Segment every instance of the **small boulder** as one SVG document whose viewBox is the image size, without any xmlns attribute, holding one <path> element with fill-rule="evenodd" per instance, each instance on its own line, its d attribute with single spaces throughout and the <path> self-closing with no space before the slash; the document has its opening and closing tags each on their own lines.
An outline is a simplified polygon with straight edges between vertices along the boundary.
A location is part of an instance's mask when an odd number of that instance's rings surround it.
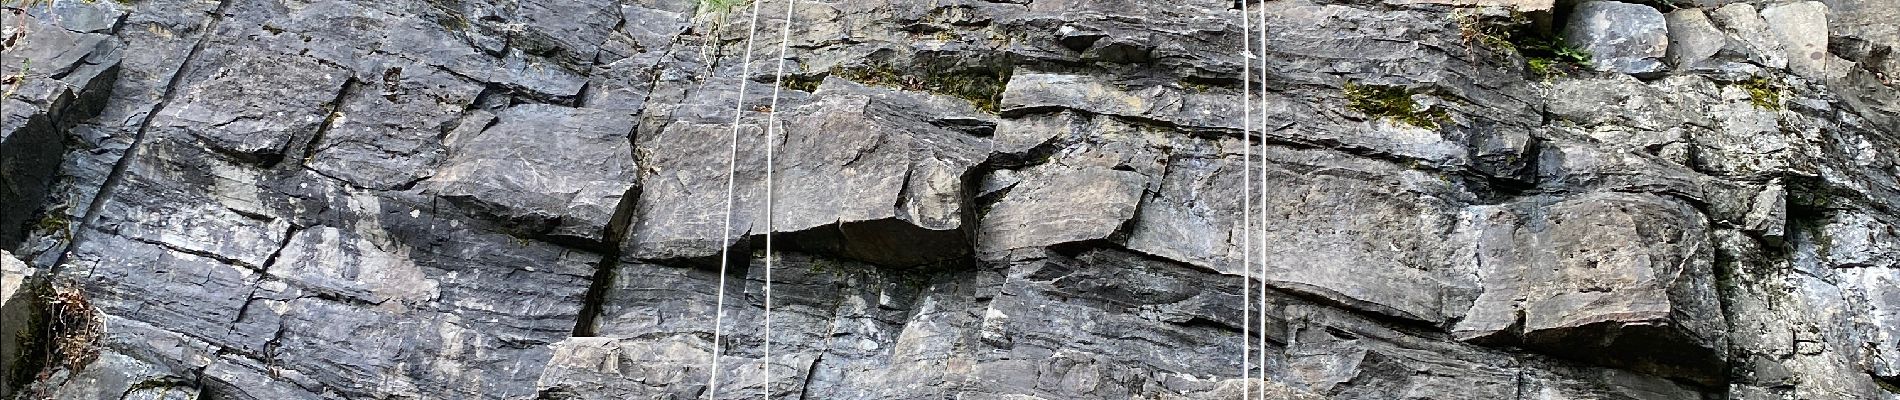
<svg viewBox="0 0 1900 400">
<path fill-rule="evenodd" d="M 1789 70 L 1797 75 L 1816 79 L 1824 77 L 1829 59 L 1828 44 L 1829 35 L 1827 14 L 1829 8 L 1819 1 L 1802 2 L 1772 5 L 1762 9 L 1760 15 L 1781 45 Z"/>
<path fill-rule="evenodd" d="M 1521 339 L 1523 347 L 1568 358 L 1700 382 L 1717 382 L 1723 371 L 1726 329 L 1715 285 L 1709 221 L 1688 204 L 1654 195 L 1622 193 L 1592 193 L 1520 204 L 1514 213 L 1492 208 L 1481 210 L 1474 221 L 1481 227 L 1479 253 L 1484 289 L 1465 319 L 1451 328 L 1455 337 L 1473 342 L 1508 342 Z"/>
<path fill-rule="evenodd" d="M 1769 68 L 1783 68 L 1788 65 L 1782 46 L 1770 31 L 1768 24 L 1761 17 L 1754 6 L 1746 3 L 1734 3 L 1714 9 L 1709 15 L 1714 22 L 1727 33 L 1731 40 L 1727 46 L 1748 61 Z"/>
<path fill-rule="evenodd" d="M 1590 1 L 1578 5 L 1571 14 L 1562 35 L 1566 42 L 1588 51 L 1592 56 L 1592 65 L 1597 70 L 1639 75 L 1652 75 L 1668 70 L 1661 60 L 1665 57 L 1669 39 L 1666 19 L 1662 13 L 1653 8 L 1641 5 L 1609 1 Z"/>
<path fill-rule="evenodd" d="M 1727 42 L 1726 36 L 1717 28 L 1702 9 L 1681 9 L 1665 15 L 1669 39 L 1666 55 L 1670 65 L 1677 69 L 1697 69 L 1723 49 Z"/>
</svg>

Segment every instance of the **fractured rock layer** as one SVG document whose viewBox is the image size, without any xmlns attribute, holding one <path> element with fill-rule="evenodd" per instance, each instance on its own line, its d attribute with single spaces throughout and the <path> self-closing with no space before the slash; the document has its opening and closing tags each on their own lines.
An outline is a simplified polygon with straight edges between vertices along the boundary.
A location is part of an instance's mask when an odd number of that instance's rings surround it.
<svg viewBox="0 0 1900 400">
<path fill-rule="evenodd" d="M 5 266 L 5 394 L 27 398 L 440 398 L 1225 399 L 1247 392 L 1292 399 L 1900 399 L 1900 62 L 1892 2 L 1566 2 L 1499 0 L 1281 1 L 1250 3 L 1068 0 L 796 3 L 790 22 L 777 19 L 786 3 L 667 0 L 375 1 L 141 0 L 128 2 L 27 2 L 5 5 L 0 168 L 0 266 Z M 83 295 L 96 338 L 31 336 L 52 287 Z M 23 362 L 65 339 L 87 344 L 79 357 Z M 1243 17 L 1260 32 L 1252 58 L 1242 57 Z M 769 255 L 772 331 L 764 330 Z M 754 5 L 764 11 L 756 37 L 747 31 Z"/>
</svg>

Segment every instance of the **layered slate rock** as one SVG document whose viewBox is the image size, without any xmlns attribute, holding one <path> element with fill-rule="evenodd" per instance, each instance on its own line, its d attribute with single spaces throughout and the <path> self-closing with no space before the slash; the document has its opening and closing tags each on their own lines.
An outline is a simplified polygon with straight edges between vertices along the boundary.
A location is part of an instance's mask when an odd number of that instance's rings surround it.
<svg viewBox="0 0 1900 400">
<path fill-rule="evenodd" d="M 970 253 L 968 184 L 987 147 L 987 140 L 954 128 L 977 112 L 961 101 L 858 85 L 832 78 L 810 98 L 780 114 L 779 126 L 771 130 L 775 148 L 772 215 L 774 232 L 786 233 L 785 246 L 892 266 L 911 266 L 937 262 Z M 647 186 L 642 191 L 627 247 L 631 254 L 647 259 L 699 258 L 713 255 L 743 236 L 765 233 L 765 193 L 764 115 L 753 114 L 738 129 L 724 123 L 672 123 L 656 134 L 639 136 L 637 145 Z M 732 231 L 722 236 L 728 161 L 736 171 Z M 928 115 L 913 111 L 927 107 L 954 109 L 950 115 Z M 737 160 L 729 160 L 734 132 L 738 133 Z"/>
<path fill-rule="evenodd" d="M 1473 399 L 1512 398 L 1526 392 L 1553 399 L 1598 399 L 1699 398 L 1694 386 L 1650 375 L 1541 358 L 1528 359 L 1512 357 L 1491 348 L 1444 342 L 1371 323 L 1355 314 L 1292 299 L 1269 296 L 1268 311 L 1269 332 L 1282 332 L 1287 339 L 1268 343 L 1284 349 L 1287 380 L 1296 386 L 1332 398 L 1450 398 Z"/>
<path fill-rule="evenodd" d="M 323 60 L 301 54 L 287 54 L 239 44 L 214 44 L 201 51 L 191 64 L 184 66 L 184 76 L 171 101 L 151 118 L 147 134 L 187 136 L 203 141 L 207 147 L 244 162 L 267 166 L 297 155 L 289 155 L 293 142 L 306 141 L 320 131 L 331 117 L 335 103 L 351 76 L 350 71 Z M 268 75 L 259 71 L 274 71 Z"/>
<path fill-rule="evenodd" d="M 1523 213 L 1479 211 L 1480 239 L 1477 249 L 1484 289 L 1467 318 L 1452 328 L 1454 334 L 1469 340 L 1522 340 L 1524 344 L 1556 354 L 1707 382 L 1718 381 L 1726 347 L 1726 330 L 1714 283 L 1713 268 L 1714 253 L 1708 223 L 1695 209 L 1676 201 L 1649 195 L 1604 193 L 1579 196 L 1547 204 L 1531 204 Z"/>
<path fill-rule="evenodd" d="M 474 114 L 466 110 L 483 90 L 482 85 L 434 67 L 397 60 L 380 61 L 380 74 L 371 76 L 369 81 L 353 84 L 340 100 L 329 126 L 310 146 L 306 163 L 311 169 L 360 187 L 379 190 L 406 189 L 429 177 L 448 152 L 441 139 L 459 129 L 480 130 L 493 120 L 491 114 Z M 531 143 L 550 143 L 543 139 Z"/>
<path fill-rule="evenodd" d="M 1002 196 L 983 217 L 983 224 L 980 232 L 982 252 L 997 252 L 1020 248 L 1046 246 L 1111 238 L 1134 215 L 1147 178 L 1138 173 L 1099 167 L 1071 167 L 1063 165 L 1051 165 L 1024 171 L 1026 182 L 1018 185 Z"/>
<path fill-rule="evenodd" d="M 951 364 L 964 382 L 960 397 L 1005 397 L 1023 395 L 1047 398 L 1138 398 L 1212 391 L 1227 374 L 1219 371 L 1239 364 L 1238 341 L 1200 340 L 1206 333 L 1238 330 L 1240 286 L 1231 279 L 1205 280 L 1209 272 L 1183 269 L 1116 250 L 1087 250 L 1073 256 L 1051 253 L 1008 263 L 994 298 L 989 299 L 972 325 L 975 343 L 966 363 Z M 1072 298 L 1080 301 L 1049 303 L 1053 298 Z"/>
<path fill-rule="evenodd" d="M 509 223 L 510 229 L 532 236 L 542 235 L 597 243 L 606 240 L 608 222 L 636 184 L 631 138 L 635 124 L 634 116 L 614 111 L 531 104 L 502 109 L 488 128 L 448 138 L 449 156 L 426 184 L 431 192 L 476 213 Z"/>
<path fill-rule="evenodd" d="M 1577 5 L 1571 12 L 1563 33 L 1565 42 L 1579 47 L 1591 55 L 1590 62 L 1595 69 L 1620 73 L 1651 75 L 1668 69 L 1662 62 L 1669 44 L 1667 23 L 1662 13 L 1648 6 L 1610 1 L 1588 1 Z"/>
<path fill-rule="evenodd" d="M 1455 305 L 1472 284 L 1458 277 L 1470 261 L 1457 257 L 1463 239 L 1452 236 L 1458 224 L 1458 204 L 1471 196 L 1444 182 L 1381 162 L 1358 160 L 1336 152 L 1264 146 L 1253 150 L 1264 162 L 1256 168 L 1267 176 L 1260 197 L 1255 199 L 1253 251 L 1264 251 L 1265 282 L 1278 288 L 1309 294 L 1378 314 L 1436 324 L 1464 311 Z M 1176 156 L 1159 191 L 1147 199 L 1127 243 L 1130 248 L 1237 274 L 1243 246 L 1238 217 L 1242 200 L 1231 196 L 1241 184 L 1240 148 L 1218 148 L 1220 158 L 1185 152 Z M 1383 232 L 1375 239 L 1364 232 Z"/>
<path fill-rule="evenodd" d="M 578 398 L 689 398 L 706 394 L 740 397 L 765 393 L 786 397 L 802 393 L 843 398 L 880 398 L 902 393 L 934 393 L 929 388 L 872 384 L 930 370 L 925 366 L 909 366 L 921 363 L 942 366 L 908 354 L 937 345 L 931 339 L 906 337 L 905 324 L 929 278 L 861 263 L 795 253 L 783 253 L 775 268 L 773 303 L 773 358 L 761 364 L 764 343 L 762 281 L 728 279 L 722 319 L 711 318 L 719 303 L 717 274 L 705 269 L 672 267 L 631 261 L 619 265 L 613 285 L 607 289 L 596 337 L 576 337 L 556 345 L 553 359 L 537 384 L 543 395 Z M 721 357 L 719 387 L 707 388 L 713 354 L 711 342 L 717 323 L 726 345 Z M 763 261 L 754 259 L 747 275 L 762 275 Z"/>
<path fill-rule="evenodd" d="M 4 40 L 8 43 L 0 57 L 0 90 L 5 96 L 0 103 L 0 154 L 0 203 L 0 248 L 12 248 L 24 238 L 33 217 L 42 207 L 67 147 L 62 133 L 77 123 L 98 114 L 116 79 L 121 58 L 119 44 L 106 35 L 88 32 L 84 26 L 68 27 L 35 18 L 17 16 L 11 19 Z M 55 215 L 50 221 L 63 220 Z"/>
<path fill-rule="evenodd" d="M 100 45 L 61 77 L 109 83 L 110 91 L 70 90 L 104 100 L 101 111 L 51 132 L 62 148 L 5 145 L 59 161 L 56 178 L 10 187 L 47 192 L 25 244 L 0 243 L 47 276 L 81 283 L 105 329 L 96 363 L 50 374 L 35 386 L 66 397 L 293 399 L 348 398 L 1010 398 L 1238 399 L 1244 386 L 1269 398 L 1872 399 L 1892 397 L 1900 345 L 1893 340 L 1900 166 L 1892 6 L 1886 2 L 1628 4 L 1649 33 L 1666 26 L 1669 46 L 1632 59 L 1668 66 L 1667 72 L 1530 71 L 1541 44 L 1575 3 L 1489 0 L 1281 1 L 1249 3 L 1247 16 L 1225 1 L 799 2 L 785 27 L 780 0 L 761 2 L 757 40 L 748 40 L 750 9 L 687 0 L 261 1 L 138 0 L 8 5 Z M 766 190 L 774 233 L 772 357 L 764 356 Z M 723 229 L 734 114 L 739 118 L 733 229 Z M 1239 53 L 1243 18 L 1266 37 L 1250 59 Z M 6 54 L 35 47 L 63 61 L 83 47 L 39 47 L 50 42 L 6 43 Z M 1425 113 L 1420 119 L 1366 105 L 1367 92 Z M 1254 340 L 1249 367 L 1265 381 L 1240 380 L 1239 342 Z M 1265 174 L 1263 197 L 1241 191 L 1246 166 Z M 1241 234 L 1242 204 L 1253 203 L 1260 235 Z M 1249 273 L 1238 261 L 1246 248 L 1271 252 Z M 775 144 L 773 187 L 764 187 L 765 143 Z M 119 53 L 118 75 L 88 73 Z M 1243 127 L 1243 97 L 1265 102 Z M 734 250 L 725 276 L 712 266 L 723 249 Z M 21 102 L 53 98 L 22 85 Z M 715 356 L 722 379 L 706 387 Z"/>
</svg>

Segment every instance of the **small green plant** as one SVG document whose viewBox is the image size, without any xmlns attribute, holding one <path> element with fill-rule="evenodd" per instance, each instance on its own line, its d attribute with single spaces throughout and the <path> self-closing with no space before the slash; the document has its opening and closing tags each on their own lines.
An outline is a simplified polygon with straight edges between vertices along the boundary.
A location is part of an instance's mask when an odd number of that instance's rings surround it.
<svg viewBox="0 0 1900 400">
<path fill-rule="evenodd" d="M 24 84 L 31 69 L 31 59 L 22 59 L 20 69 L 16 74 L 0 77 L 0 85 L 5 85 L 5 89 L 0 91 L 0 102 L 10 99 Z"/>
<path fill-rule="evenodd" d="M 1537 76 L 1547 78 L 1563 75 L 1579 70 L 1590 61 L 1591 56 L 1587 51 L 1565 43 L 1561 37 L 1553 36 L 1548 32 L 1537 32 L 1526 14 L 1513 10 L 1503 17 L 1471 13 L 1453 14 L 1462 39 L 1468 50 L 1475 44 L 1485 48 L 1503 51 L 1516 51 L 1525 58 L 1528 71 Z"/>
<path fill-rule="evenodd" d="M 1522 47 L 1522 53 L 1526 60 L 1527 66 L 1534 74 L 1540 77 L 1547 78 L 1571 74 L 1585 69 L 1592 57 L 1588 51 L 1568 45 L 1560 38 L 1536 41 Z"/>
<path fill-rule="evenodd" d="M 1535 75 L 1539 76 L 1548 77 L 1555 75 L 1558 71 L 1554 69 L 1559 67 L 1554 60 L 1547 58 L 1526 58 L 1527 69 Z"/>
<path fill-rule="evenodd" d="M 1211 91 L 1216 87 L 1212 84 L 1198 81 L 1182 80 L 1179 84 L 1184 89 L 1199 93 L 1206 93 Z"/>
<path fill-rule="evenodd" d="M 1517 48 L 1525 58 L 1528 70 L 1535 75 L 1546 78 L 1563 75 L 1580 70 L 1589 63 L 1593 56 L 1587 51 L 1567 44 L 1560 38 L 1541 38 L 1526 41 Z"/>
<path fill-rule="evenodd" d="M 1751 104 L 1758 108 L 1766 110 L 1781 110 L 1781 96 L 1782 88 L 1779 82 L 1767 77 L 1755 77 L 1738 83 L 1749 95 Z"/>
<path fill-rule="evenodd" d="M 1441 123 L 1450 121 L 1450 115 L 1445 110 L 1437 108 L 1421 108 L 1412 97 L 1412 93 L 1403 87 L 1374 85 L 1364 85 L 1348 82 L 1344 87 L 1344 94 L 1348 101 L 1348 107 L 1363 114 L 1377 118 L 1389 118 L 1413 126 L 1429 129 L 1437 129 Z"/>
</svg>

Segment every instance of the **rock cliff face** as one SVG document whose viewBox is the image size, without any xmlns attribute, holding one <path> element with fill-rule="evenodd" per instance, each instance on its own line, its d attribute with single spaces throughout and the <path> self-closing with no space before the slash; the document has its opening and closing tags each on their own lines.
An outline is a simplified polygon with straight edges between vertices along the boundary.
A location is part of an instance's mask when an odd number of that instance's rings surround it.
<svg viewBox="0 0 1900 400">
<path fill-rule="evenodd" d="M 1900 383 L 1900 3 L 1892 0 L 1580 2 L 1436 0 L 1109 1 L 1047 0 L 798 1 L 786 22 L 783 1 L 613 0 L 225 0 L 13 1 L 4 9 L 4 119 L 0 123 L 0 248 L 5 248 L 5 395 L 55 399 L 622 398 L 1003 399 L 1239 398 L 1243 385 L 1275 399 L 1899 399 Z M 774 238 L 771 352 L 766 358 L 764 237 Z M 722 352 L 712 345 L 719 293 L 725 293 Z M 1242 343 L 1254 341 L 1248 373 L 1265 380 L 1244 382 Z M 1260 33 L 1242 57 L 1243 21 Z M 756 5 L 759 35 L 747 40 Z"/>
</svg>

